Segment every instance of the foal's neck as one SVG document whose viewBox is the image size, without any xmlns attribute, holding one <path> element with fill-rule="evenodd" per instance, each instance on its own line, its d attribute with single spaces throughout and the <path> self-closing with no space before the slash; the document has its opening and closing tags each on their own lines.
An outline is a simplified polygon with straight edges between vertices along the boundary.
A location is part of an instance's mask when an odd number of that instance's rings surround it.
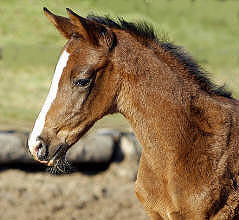
<svg viewBox="0 0 239 220">
<path fill-rule="evenodd" d="M 181 76 L 179 76 L 171 70 L 171 68 L 156 55 L 153 50 L 147 49 L 131 49 L 129 44 L 129 47 L 125 46 L 121 49 L 129 51 L 121 51 L 121 54 L 117 55 L 121 57 L 119 69 L 123 70 L 121 74 L 124 78 L 118 100 L 118 109 L 130 122 L 142 144 L 146 147 L 160 147 L 163 145 L 172 145 L 174 144 L 169 142 L 176 142 L 180 139 L 176 138 L 184 127 L 188 127 L 182 123 L 187 123 L 187 108 L 190 103 L 190 97 L 196 90 L 196 86 L 191 85 L 183 81 Z M 127 54 L 127 57 L 123 56 L 122 54 Z M 138 44 L 133 47 L 137 48 Z"/>
<path fill-rule="evenodd" d="M 153 149 L 157 149 L 161 152 L 161 156 L 170 155 L 173 157 L 178 156 L 183 152 L 190 151 L 187 148 L 194 146 L 195 138 L 200 138 L 204 133 L 211 132 L 207 127 L 201 126 L 201 109 L 205 112 L 202 122 L 206 124 L 208 119 L 214 116 L 210 114 L 210 110 L 207 105 L 209 102 L 214 113 L 221 112 L 217 102 L 211 102 L 209 94 L 200 90 L 200 87 L 193 78 L 189 78 L 179 65 L 177 73 L 167 62 L 167 57 L 160 58 L 160 51 L 157 55 L 154 51 L 149 49 L 135 50 L 130 55 L 130 44 L 128 50 L 123 52 L 129 54 L 126 59 L 124 56 L 121 61 L 122 65 L 120 68 L 124 78 L 118 100 L 118 110 L 130 121 L 131 125 L 135 132 L 138 139 L 146 151 Z M 212 125 L 217 123 L 212 119 Z M 198 102 L 200 102 L 200 110 L 198 107 Z M 137 48 L 136 44 L 133 48 Z M 202 142 L 198 141 L 199 145 Z"/>
</svg>

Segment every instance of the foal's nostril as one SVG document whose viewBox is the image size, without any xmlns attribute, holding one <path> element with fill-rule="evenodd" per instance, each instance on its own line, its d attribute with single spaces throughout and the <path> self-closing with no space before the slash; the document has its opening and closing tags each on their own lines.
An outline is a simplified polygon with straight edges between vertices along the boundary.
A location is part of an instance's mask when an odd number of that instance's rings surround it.
<svg viewBox="0 0 239 220">
<path fill-rule="evenodd" d="M 37 157 L 38 159 L 42 161 L 47 160 L 48 154 L 48 149 L 47 145 L 43 140 L 39 138 L 38 140 L 39 142 L 38 141 L 38 146 L 36 147 Z"/>
</svg>

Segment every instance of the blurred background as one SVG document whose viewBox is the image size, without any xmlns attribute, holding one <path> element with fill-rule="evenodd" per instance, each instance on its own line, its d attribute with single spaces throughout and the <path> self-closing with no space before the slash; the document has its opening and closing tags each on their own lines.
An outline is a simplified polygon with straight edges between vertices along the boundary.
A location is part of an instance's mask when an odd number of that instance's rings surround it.
<svg viewBox="0 0 239 220">
<path fill-rule="evenodd" d="M 66 16 L 65 8 L 68 7 L 82 16 L 92 13 L 99 15 L 109 15 L 114 18 L 122 17 L 129 21 L 146 21 L 153 25 L 158 35 L 166 36 L 169 40 L 184 47 L 211 75 L 212 80 L 221 85 L 225 83 L 227 88 L 232 92 L 234 97 L 239 98 L 239 74 L 238 70 L 239 58 L 239 1 L 235 0 L 124 0 L 117 1 L 107 0 L 0 0 L 0 127 L 2 133 L 24 135 L 30 131 L 47 95 L 59 53 L 65 41 L 58 33 L 54 26 L 43 15 L 42 7 L 47 7 L 58 15 Z M 54 177 L 42 172 L 19 170 L 17 164 L 8 168 L 5 163 L 0 163 L 1 170 L 0 177 L 0 219 L 116 219 L 147 219 L 134 194 L 133 188 L 135 174 L 126 174 L 132 167 L 122 162 L 124 168 L 120 169 L 121 163 L 110 164 L 107 160 L 107 167 L 93 174 L 88 172 L 76 172 L 69 176 Z M 116 129 L 122 132 L 128 132 L 130 128 L 126 120 L 121 116 L 117 114 L 100 120 L 92 130 L 101 128 Z M 136 143 L 130 139 L 130 143 Z"/>
</svg>

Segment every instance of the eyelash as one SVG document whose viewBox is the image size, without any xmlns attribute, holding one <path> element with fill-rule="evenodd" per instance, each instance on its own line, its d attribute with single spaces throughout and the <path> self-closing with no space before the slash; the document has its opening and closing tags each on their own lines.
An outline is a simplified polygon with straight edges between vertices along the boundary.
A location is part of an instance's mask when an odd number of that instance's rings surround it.
<svg viewBox="0 0 239 220">
<path fill-rule="evenodd" d="M 86 78 L 81 78 L 83 79 L 79 79 L 75 81 L 74 80 L 74 84 L 73 82 L 74 86 L 82 87 L 86 87 L 90 84 L 91 80 L 92 79 Z"/>
</svg>

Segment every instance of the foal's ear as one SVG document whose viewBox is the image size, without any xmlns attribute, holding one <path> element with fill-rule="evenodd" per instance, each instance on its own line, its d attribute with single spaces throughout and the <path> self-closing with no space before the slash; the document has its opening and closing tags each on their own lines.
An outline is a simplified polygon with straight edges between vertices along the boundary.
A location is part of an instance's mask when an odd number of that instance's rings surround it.
<svg viewBox="0 0 239 220">
<path fill-rule="evenodd" d="M 66 9 L 69 16 L 70 20 L 72 24 L 78 27 L 78 28 L 77 32 L 82 35 L 85 39 L 89 41 L 93 44 L 97 46 L 101 45 L 102 46 L 106 46 L 110 48 L 112 47 L 114 40 L 114 35 L 112 31 L 108 29 L 103 25 L 93 21 L 86 18 L 84 18 L 78 15 L 68 8 Z"/>
<path fill-rule="evenodd" d="M 48 9 L 44 7 L 44 9 L 43 7 L 44 13 L 51 23 L 53 23 L 57 29 L 65 38 L 70 39 L 73 33 L 73 29 L 74 25 L 70 22 L 70 19 L 64 17 L 58 16 L 49 11 Z"/>
</svg>

